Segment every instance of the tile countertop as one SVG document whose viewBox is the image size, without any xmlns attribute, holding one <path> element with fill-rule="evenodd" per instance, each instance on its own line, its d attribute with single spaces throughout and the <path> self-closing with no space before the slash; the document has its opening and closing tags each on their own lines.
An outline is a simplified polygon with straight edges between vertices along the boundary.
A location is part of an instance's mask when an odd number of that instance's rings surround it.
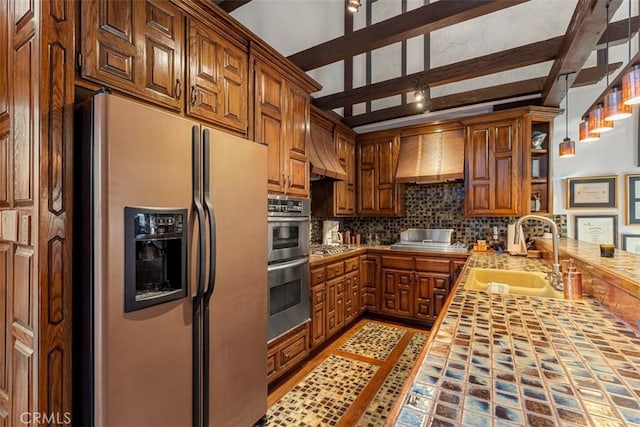
<svg viewBox="0 0 640 427">
<path fill-rule="evenodd" d="M 448 426 L 465 425 L 482 426 L 633 425 L 640 425 L 640 334 L 589 297 L 579 301 L 494 294 L 462 289 L 470 267 L 521 269 L 532 271 L 549 269 L 548 264 L 538 259 L 476 253 L 471 256 L 446 312 L 432 332 L 432 337 L 424 350 L 391 415 L 392 424 L 398 426 Z"/>
</svg>

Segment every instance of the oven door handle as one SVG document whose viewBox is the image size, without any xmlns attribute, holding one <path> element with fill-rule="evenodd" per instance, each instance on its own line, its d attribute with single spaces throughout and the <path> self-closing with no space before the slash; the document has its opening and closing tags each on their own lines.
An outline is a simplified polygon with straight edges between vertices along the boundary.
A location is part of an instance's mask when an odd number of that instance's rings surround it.
<svg viewBox="0 0 640 427">
<path fill-rule="evenodd" d="M 301 258 L 303 259 L 299 259 L 277 264 L 269 265 L 268 268 L 268 272 L 280 271 L 281 270 L 294 267 L 300 266 L 304 264 L 308 264 L 309 262 L 308 258 Z"/>
<path fill-rule="evenodd" d="M 310 222 L 310 218 L 308 217 L 296 217 L 274 216 L 269 216 L 268 218 L 268 222 Z"/>
</svg>

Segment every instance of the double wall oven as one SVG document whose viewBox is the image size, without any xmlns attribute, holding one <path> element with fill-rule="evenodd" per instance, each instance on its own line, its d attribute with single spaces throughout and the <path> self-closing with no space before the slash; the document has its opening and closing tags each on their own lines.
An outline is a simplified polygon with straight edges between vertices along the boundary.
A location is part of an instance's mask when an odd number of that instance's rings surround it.
<svg viewBox="0 0 640 427">
<path fill-rule="evenodd" d="M 268 339 L 272 340 L 309 320 L 309 257 L 310 221 L 310 200 L 306 199 L 275 195 L 268 195 L 268 302 Z"/>
</svg>

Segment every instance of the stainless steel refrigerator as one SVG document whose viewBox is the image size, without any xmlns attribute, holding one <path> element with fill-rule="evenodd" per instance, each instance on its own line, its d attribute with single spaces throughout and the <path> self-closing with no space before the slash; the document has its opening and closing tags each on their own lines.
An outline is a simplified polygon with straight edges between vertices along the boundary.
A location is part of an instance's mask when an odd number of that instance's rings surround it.
<svg viewBox="0 0 640 427">
<path fill-rule="evenodd" d="M 141 103 L 104 92 L 79 105 L 76 112 L 76 169 L 74 317 L 74 424 L 106 426 L 249 426 L 259 420 L 267 410 L 267 253 L 267 148 L 263 145 L 221 132 Z"/>
</svg>

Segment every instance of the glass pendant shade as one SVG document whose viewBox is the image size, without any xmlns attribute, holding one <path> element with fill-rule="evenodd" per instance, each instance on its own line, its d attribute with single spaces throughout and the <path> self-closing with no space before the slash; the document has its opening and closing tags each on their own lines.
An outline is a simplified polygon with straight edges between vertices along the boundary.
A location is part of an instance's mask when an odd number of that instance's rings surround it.
<svg viewBox="0 0 640 427">
<path fill-rule="evenodd" d="M 598 104 L 589 114 L 589 128 L 591 132 L 602 133 L 607 132 L 613 130 L 614 123 L 610 121 L 606 121 L 604 118 L 604 109 L 602 104 Z"/>
<path fill-rule="evenodd" d="M 564 157 L 571 157 L 575 155 L 575 142 L 569 138 L 567 137 L 562 140 L 559 146 L 559 157 L 563 158 Z"/>
<path fill-rule="evenodd" d="M 600 133 L 591 132 L 589 128 L 589 124 L 588 120 L 583 120 L 579 125 L 579 142 L 587 142 L 596 141 L 600 139 Z"/>
<path fill-rule="evenodd" d="M 615 87 L 605 96 L 604 105 L 604 119 L 608 121 L 615 121 L 625 119 L 631 117 L 633 109 L 631 105 L 624 104 L 623 101 L 622 91 L 619 87 Z"/>
<path fill-rule="evenodd" d="M 622 95 L 624 104 L 629 105 L 633 105 L 640 104 L 640 64 L 638 65 L 634 65 L 631 70 L 624 75 L 622 79 Z"/>
</svg>

